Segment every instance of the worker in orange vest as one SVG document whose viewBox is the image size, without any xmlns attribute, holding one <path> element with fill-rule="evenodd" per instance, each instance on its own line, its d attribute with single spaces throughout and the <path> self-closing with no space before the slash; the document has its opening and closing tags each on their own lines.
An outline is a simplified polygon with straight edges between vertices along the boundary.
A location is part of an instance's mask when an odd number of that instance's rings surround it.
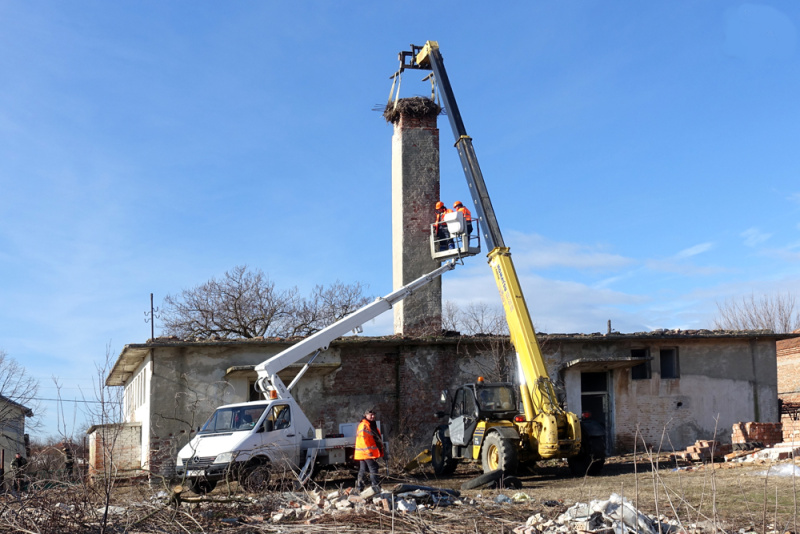
<svg viewBox="0 0 800 534">
<path fill-rule="evenodd" d="M 463 205 L 461 201 L 455 201 L 453 208 L 454 211 L 462 213 L 466 222 L 467 228 L 467 235 L 471 234 L 472 230 L 472 225 L 471 212 Z"/>
<path fill-rule="evenodd" d="M 443 202 L 438 201 L 435 206 L 435 210 L 436 216 L 435 220 L 436 224 L 436 239 L 439 251 L 455 248 L 454 242 L 450 238 L 450 234 L 446 224 L 444 221 L 444 216 L 449 213 L 453 213 L 451 209 L 446 208 Z"/>
<path fill-rule="evenodd" d="M 378 478 L 378 467 L 377 459 L 384 456 L 384 446 L 382 437 L 375 421 L 375 413 L 372 409 L 368 409 L 365 413 L 357 429 L 355 445 L 355 449 L 354 460 L 361 462 L 360 463 L 356 487 L 359 492 L 364 491 L 366 471 L 369 471 L 372 489 L 379 494 L 381 490 Z"/>
</svg>

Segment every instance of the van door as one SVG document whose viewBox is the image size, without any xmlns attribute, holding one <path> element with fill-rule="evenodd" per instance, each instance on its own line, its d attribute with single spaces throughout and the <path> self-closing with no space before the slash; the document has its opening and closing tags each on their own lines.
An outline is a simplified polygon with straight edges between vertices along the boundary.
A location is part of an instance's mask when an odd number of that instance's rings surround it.
<svg viewBox="0 0 800 534">
<path fill-rule="evenodd" d="M 298 467 L 301 437 L 297 434 L 292 415 L 292 408 L 290 404 L 276 403 L 271 406 L 263 420 L 259 429 L 260 441 L 260 451 L 254 451 L 254 456 L 260 453 L 268 456 L 274 462 L 287 462 L 294 468 Z"/>
</svg>

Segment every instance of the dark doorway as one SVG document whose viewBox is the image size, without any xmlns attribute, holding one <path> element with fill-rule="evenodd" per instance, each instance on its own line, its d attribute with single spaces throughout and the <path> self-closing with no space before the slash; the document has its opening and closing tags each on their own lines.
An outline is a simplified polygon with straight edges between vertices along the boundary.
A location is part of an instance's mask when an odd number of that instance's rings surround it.
<svg viewBox="0 0 800 534">
<path fill-rule="evenodd" d="M 609 388 L 609 377 L 607 372 L 581 372 L 581 415 L 588 414 L 588 418 L 601 424 L 605 428 L 606 434 L 606 442 L 607 446 L 611 445 L 610 405 L 608 392 Z"/>
</svg>

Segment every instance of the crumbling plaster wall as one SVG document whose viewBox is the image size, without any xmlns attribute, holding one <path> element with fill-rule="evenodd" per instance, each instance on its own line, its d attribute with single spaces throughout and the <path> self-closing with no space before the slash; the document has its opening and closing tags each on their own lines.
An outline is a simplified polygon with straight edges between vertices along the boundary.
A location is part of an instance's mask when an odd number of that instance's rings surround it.
<svg viewBox="0 0 800 534">
<path fill-rule="evenodd" d="M 225 374 L 230 366 L 255 365 L 280 351 L 285 345 L 274 344 L 254 350 L 249 347 L 222 345 L 218 347 L 205 345 L 197 346 L 189 345 L 154 348 L 153 371 L 150 383 L 150 425 L 144 439 L 149 440 L 149 466 L 155 472 L 169 475 L 174 468 L 174 460 L 178 450 L 183 447 L 217 407 L 224 404 L 246 401 L 248 396 L 248 382 L 239 378 L 226 381 Z"/>
<path fill-rule="evenodd" d="M 491 367 L 493 355 L 486 352 L 483 344 L 400 340 L 337 342 L 319 357 L 291 392 L 313 424 L 327 433 L 337 433 L 340 423 L 357 422 L 365 408 L 375 408 L 387 438 L 402 434 L 416 444 L 426 443 L 438 421 L 433 412 L 444 408 L 439 402 L 440 391 L 453 390 L 462 383 L 473 381 Z M 178 450 L 186 444 L 218 405 L 247 401 L 249 383 L 256 373 L 225 380 L 225 371 L 232 366 L 254 366 L 286 347 L 285 343 L 255 347 L 242 345 L 212 346 L 182 346 L 156 349 L 151 383 L 150 446 L 150 467 L 154 472 L 169 476 L 174 470 L 174 459 Z M 283 379 L 288 385 L 291 375 Z"/>
<path fill-rule="evenodd" d="M 630 368 L 610 369 L 614 433 L 617 451 L 631 450 L 637 430 L 649 445 L 658 445 L 665 427 L 672 447 L 680 448 L 713 436 L 717 424 L 717 439 L 725 439 L 732 424 L 741 420 L 778 421 L 775 345 L 774 339 L 626 339 L 618 341 L 594 338 L 586 341 L 544 335 L 542 345 L 546 365 L 572 412 L 580 412 L 580 369 L 567 367 L 572 360 L 597 361 L 596 370 L 603 370 L 604 361 L 625 359 L 633 348 L 649 348 L 652 356 L 652 379 L 631 381 Z M 402 436 L 415 448 L 427 444 L 433 429 L 443 421 L 434 416 L 435 411 L 450 408 L 439 403 L 439 394 L 486 375 L 488 381 L 506 378 L 492 375 L 498 354 L 484 338 L 351 338 L 337 341 L 317 359 L 292 392 L 311 422 L 328 433 L 338 433 L 338 424 L 357 421 L 365 408 L 375 408 L 387 438 Z M 150 452 L 152 468 L 167 475 L 177 452 L 218 405 L 247 401 L 249 382 L 256 377 L 254 371 L 224 377 L 229 366 L 253 366 L 284 349 L 289 343 L 266 343 L 259 345 L 243 342 L 239 344 L 164 347 L 156 349 L 151 386 Z M 680 379 L 662 380 L 659 375 L 659 350 L 663 347 L 678 347 L 680 363 Z M 288 384 L 296 370 L 288 369 L 283 381 Z M 512 357 L 511 350 L 500 357 Z"/>
<path fill-rule="evenodd" d="M 709 439 L 715 436 L 721 441 L 729 441 L 732 424 L 741 421 L 773 422 L 778 420 L 777 389 L 777 370 L 775 360 L 775 340 L 753 338 L 749 340 L 720 338 L 716 339 L 693 339 L 689 342 L 672 339 L 661 339 L 645 342 L 641 340 L 590 344 L 566 343 L 559 348 L 560 357 L 566 362 L 580 358 L 601 361 L 627 356 L 632 348 L 648 348 L 651 358 L 651 379 L 631 380 L 631 368 L 611 369 L 612 413 L 615 447 L 618 451 L 632 450 L 635 438 L 641 447 L 642 438 L 649 445 L 679 449 L 687 447 L 699 439 Z M 562 372 L 567 391 L 568 409 L 577 413 L 581 411 L 580 370 L 567 370 Z M 678 348 L 680 377 L 676 379 L 662 379 L 660 373 L 660 349 Z M 602 371 L 603 364 L 599 363 L 594 371 Z"/>
</svg>

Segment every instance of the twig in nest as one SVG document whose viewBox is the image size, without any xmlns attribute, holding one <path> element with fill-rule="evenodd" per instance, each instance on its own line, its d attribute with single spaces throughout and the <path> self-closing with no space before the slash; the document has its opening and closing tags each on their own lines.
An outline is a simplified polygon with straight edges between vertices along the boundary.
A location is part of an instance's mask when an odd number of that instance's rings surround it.
<svg viewBox="0 0 800 534">
<path fill-rule="evenodd" d="M 383 115 L 387 122 L 396 123 L 400 120 L 401 115 L 410 118 L 424 118 L 437 116 L 441 111 L 441 107 L 431 99 L 423 97 L 413 97 L 409 98 L 398 99 L 396 106 L 394 101 L 390 101 L 386 106 Z"/>
</svg>

